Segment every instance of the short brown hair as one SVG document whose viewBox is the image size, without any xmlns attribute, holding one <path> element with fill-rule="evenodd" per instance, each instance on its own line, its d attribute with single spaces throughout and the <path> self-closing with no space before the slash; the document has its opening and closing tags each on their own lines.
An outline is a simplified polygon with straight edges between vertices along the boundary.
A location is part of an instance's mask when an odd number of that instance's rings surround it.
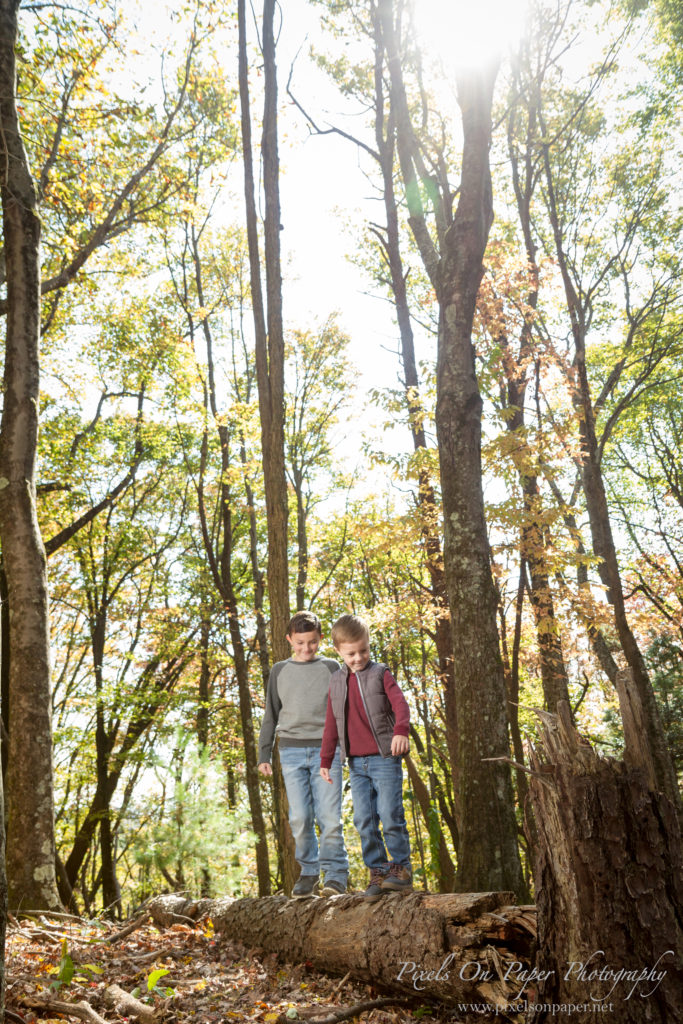
<svg viewBox="0 0 683 1024">
<path fill-rule="evenodd" d="M 338 649 L 340 643 L 358 641 L 364 639 L 369 641 L 369 629 L 365 621 L 356 615 L 348 614 L 344 614 L 338 618 L 331 628 L 331 637 L 334 648 Z"/>
<path fill-rule="evenodd" d="M 287 630 L 287 635 L 291 636 L 296 633 L 316 632 L 322 636 L 322 630 L 320 621 L 316 615 L 309 611 L 299 611 L 290 620 Z"/>
</svg>

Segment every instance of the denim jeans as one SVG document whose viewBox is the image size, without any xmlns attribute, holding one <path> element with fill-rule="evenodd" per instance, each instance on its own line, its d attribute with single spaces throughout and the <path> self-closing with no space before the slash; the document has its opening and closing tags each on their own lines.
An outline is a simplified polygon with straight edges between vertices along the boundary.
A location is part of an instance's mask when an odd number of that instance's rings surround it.
<svg viewBox="0 0 683 1024">
<path fill-rule="evenodd" d="M 401 758 L 392 756 L 385 758 L 380 755 L 349 756 L 350 778 L 354 812 L 354 824 L 360 836 L 364 863 L 371 870 L 375 869 L 386 870 L 390 861 L 410 869 L 410 846 L 403 806 L 402 789 L 403 776 Z"/>
<path fill-rule="evenodd" d="M 301 868 L 301 875 L 318 875 L 322 869 L 324 884 L 334 879 L 345 888 L 348 880 L 348 859 L 344 843 L 341 816 L 342 784 L 342 770 L 339 747 L 337 748 L 330 772 L 333 782 L 328 784 L 320 775 L 320 745 L 312 747 L 280 747 L 279 753 L 289 806 L 289 820 L 295 842 L 295 856 Z M 316 834 L 316 819 L 320 830 L 319 842 Z"/>
</svg>

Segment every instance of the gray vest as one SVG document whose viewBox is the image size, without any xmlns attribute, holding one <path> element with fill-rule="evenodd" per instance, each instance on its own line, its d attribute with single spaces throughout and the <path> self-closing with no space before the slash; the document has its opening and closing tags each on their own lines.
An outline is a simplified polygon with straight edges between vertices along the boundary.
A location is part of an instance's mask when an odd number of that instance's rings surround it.
<svg viewBox="0 0 683 1024">
<path fill-rule="evenodd" d="M 395 718 L 390 702 L 385 694 L 383 682 L 387 665 L 370 662 L 365 668 L 356 674 L 361 697 L 368 720 L 380 754 L 384 757 L 391 757 L 391 745 L 394 733 Z M 341 669 L 333 674 L 330 681 L 329 697 L 337 727 L 342 761 L 347 758 L 345 719 L 345 708 L 348 689 L 349 668 L 344 664 Z"/>
</svg>

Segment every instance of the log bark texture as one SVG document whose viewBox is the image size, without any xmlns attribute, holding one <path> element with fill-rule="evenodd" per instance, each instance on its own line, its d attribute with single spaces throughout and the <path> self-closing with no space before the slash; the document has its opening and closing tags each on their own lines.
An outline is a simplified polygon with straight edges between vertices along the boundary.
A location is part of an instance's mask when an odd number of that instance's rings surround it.
<svg viewBox="0 0 683 1024">
<path fill-rule="evenodd" d="M 535 908 L 512 906 L 513 894 L 509 893 L 387 895 L 374 904 L 353 893 L 327 899 L 289 900 L 281 896 L 253 899 L 201 901 L 203 912 L 210 913 L 217 933 L 293 962 L 306 961 L 318 969 L 371 982 L 389 990 L 413 994 L 421 993 L 446 1003 L 506 1004 L 516 995 L 518 968 L 528 966 L 528 955 L 535 933 Z M 167 896 L 153 900 L 148 909 L 158 925 L 173 920 L 174 915 L 195 916 L 193 901 Z"/>
<path fill-rule="evenodd" d="M 647 769 L 638 765 L 635 751 L 630 749 L 625 762 L 600 757 L 573 729 L 567 704 L 560 702 L 558 716 L 543 714 L 541 740 L 531 751 L 532 776 L 530 790 L 538 832 L 536 878 L 539 950 L 536 970 L 548 974 L 539 985 L 537 1001 L 545 1007 L 532 1015 L 535 1024 L 558 1019 L 557 1005 L 587 1006 L 584 1011 L 572 1011 L 572 1024 L 596 1021 L 595 1005 L 601 1003 L 612 1024 L 661 1024 L 681 1019 L 683 986 L 683 892 L 681 842 L 677 812 L 666 796 L 650 789 Z M 629 725 L 625 729 L 626 743 L 634 733 Z"/>
</svg>

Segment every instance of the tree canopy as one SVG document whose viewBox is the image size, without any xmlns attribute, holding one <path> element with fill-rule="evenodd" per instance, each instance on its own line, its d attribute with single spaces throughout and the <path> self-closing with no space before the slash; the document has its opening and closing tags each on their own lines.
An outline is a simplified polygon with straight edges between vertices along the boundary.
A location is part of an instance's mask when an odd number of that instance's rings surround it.
<svg viewBox="0 0 683 1024">
<path fill-rule="evenodd" d="M 242 4 L 190 3 L 146 10 L 131 0 L 94 5 L 76 0 L 68 5 L 27 3 L 18 8 L 16 111 L 41 246 L 36 291 L 35 471 L 27 472 L 50 596 L 49 645 L 43 656 L 53 729 L 53 850 L 60 899 L 76 911 L 123 914 L 162 889 L 261 896 L 288 883 L 280 790 L 258 779 L 255 742 L 270 665 L 283 655 L 289 609 L 313 608 L 327 631 L 339 613 L 356 611 L 370 623 L 374 657 L 390 665 L 411 705 L 411 757 L 405 794 L 419 886 L 442 891 L 500 889 L 531 895 L 533 836 L 524 833 L 526 737 L 538 734 L 532 707 L 553 711 L 567 699 L 577 730 L 601 751 L 619 755 L 624 742 L 615 677 L 629 666 L 643 699 L 658 787 L 677 800 L 683 752 L 680 722 L 683 640 L 682 271 L 680 14 L 676 4 L 532 0 L 502 54 L 485 47 L 477 66 L 452 64 L 431 42 L 408 0 L 312 0 L 248 15 Z M 11 666 L 21 655 L 9 623 L 19 566 L 7 526 L 2 534 L 2 714 L 10 847 L 21 798 L 13 771 L 21 710 Z M 14 253 L 7 211 L 0 310 L 8 323 L 2 437 L 10 438 Z M 445 5 L 433 5 L 445 34 L 459 27 Z M 350 843 L 352 877 L 360 880 L 360 850 Z M 296 279 L 314 260 L 321 276 Z"/>
</svg>

